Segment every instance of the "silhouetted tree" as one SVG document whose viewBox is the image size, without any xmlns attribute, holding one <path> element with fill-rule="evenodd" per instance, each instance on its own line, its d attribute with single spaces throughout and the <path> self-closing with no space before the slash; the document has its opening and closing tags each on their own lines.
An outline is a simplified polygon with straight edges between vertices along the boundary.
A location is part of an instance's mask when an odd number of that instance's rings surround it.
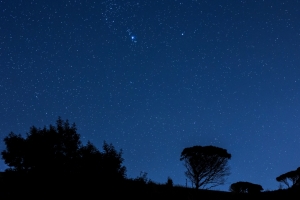
<svg viewBox="0 0 300 200">
<path fill-rule="evenodd" d="M 263 189 L 261 185 L 255 184 L 248 182 L 237 182 L 232 184 L 231 183 L 230 190 L 231 192 L 240 193 L 258 193 L 262 191 Z"/>
<path fill-rule="evenodd" d="M 111 179 L 116 179 L 125 178 L 126 174 L 126 170 L 125 166 L 122 166 L 122 162 L 125 160 L 122 158 L 122 154 L 123 152 L 121 148 L 120 152 L 117 152 L 112 144 L 108 144 L 105 142 L 104 141 L 103 148 L 102 159 L 103 163 L 101 166 L 101 171 L 105 173 Z"/>
<path fill-rule="evenodd" d="M 64 173 L 68 173 L 75 169 L 70 166 L 74 166 L 74 162 L 78 156 L 78 151 L 81 147 L 80 136 L 76 131 L 76 127 L 74 123 L 71 127 L 67 121 L 65 122 L 59 118 L 55 127 L 51 125 L 48 130 L 45 126 L 43 129 L 39 129 L 34 126 L 30 128 L 30 132 L 27 136 L 27 138 L 23 138 L 21 135 L 17 135 L 11 132 L 4 140 L 7 149 L 1 152 L 3 158 L 5 162 L 10 168 L 10 170 L 15 171 L 28 173 L 31 172 L 51 171 L 56 172 L 60 171 Z"/>
<path fill-rule="evenodd" d="M 122 164 L 123 160 L 122 155 L 122 150 L 119 152 L 116 151 L 112 144 L 107 144 L 105 141 L 103 147 L 103 152 L 100 152 L 92 143 L 88 142 L 87 145 L 81 145 L 80 136 L 77 132 L 76 126 L 74 123 L 71 127 L 68 121 L 63 121 L 60 117 L 56 122 L 56 127 L 51 125 L 48 130 L 45 126 L 43 129 L 39 129 L 34 126 L 30 128 L 30 132 L 24 138 L 11 132 L 9 135 L 4 138 L 6 149 L 1 152 L 2 158 L 9 167 L 6 171 L 19 172 L 25 174 L 33 174 L 62 175 L 68 175 L 89 174 L 94 176 L 97 175 L 106 178 L 125 178 L 126 168 Z"/>
<path fill-rule="evenodd" d="M 182 151 L 180 161 L 184 161 L 184 165 L 187 170 L 185 174 L 191 181 L 191 182 L 195 184 L 195 189 L 202 188 L 207 188 L 206 186 L 210 186 L 209 188 L 224 184 L 225 180 L 224 177 L 230 174 L 229 172 L 228 161 L 231 157 L 231 154 L 227 153 L 227 150 L 218 147 L 212 146 L 194 146 L 192 147 L 186 148 Z"/>
<path fill-rule="evenodd" d="M 300 183 L 300 167 L 296 169 L 296 170 L 285 173 L 281 175 L 276 178 L 276 181 L 284 183 L 288 188 L 292 187 Z M 290 181 L 292 185 L 290 187 L 290 183 L 289 183 Z"/>
</svg>

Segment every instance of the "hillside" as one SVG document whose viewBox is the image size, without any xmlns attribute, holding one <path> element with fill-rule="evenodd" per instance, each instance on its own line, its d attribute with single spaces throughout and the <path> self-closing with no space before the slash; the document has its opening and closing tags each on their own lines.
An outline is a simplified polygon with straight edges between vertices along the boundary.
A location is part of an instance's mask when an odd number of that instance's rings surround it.
<svg viewBox="0 0 300 200">
<path fill-rule="evenodd" d="M 268 192 L 264 192 L 257 194 L 237 194 L 229 192 L 208 190 L 196 190 L 192 188 L 187 188 L 180 186 L 170 186 L 161 184 L 157 184 L 152 182 L 146 183 L 140 181 L 128 180 L 128 179 L 116 182 L 104 181 L 95 177 L 83 177 L 79 176 L 75 177 L 50 177 L 44 178 L 40 177 L 10 176 L 10 177 L 2 175 L 0 182 L 1 186 L 0 189 L 1 199 L 24 198 L 38 199 L 41 197 L 53 198 L 60 197 L 68 198 L 78 197 L 86 199 L 98 197 L 103 197 L 113 199 L 119 198 L 140 199 L 187 199 L 191 200 L 208 198 L 210 200 L 219 199 L 217 200 L 227 199 L 225 200 L 231 199 L 235 200 L 242 199 L 249 199 L 261 198 L 268 199 L 281 197 L 282 198 L 294 197 L 297 190 L 285 190 Z"/>
</svg>

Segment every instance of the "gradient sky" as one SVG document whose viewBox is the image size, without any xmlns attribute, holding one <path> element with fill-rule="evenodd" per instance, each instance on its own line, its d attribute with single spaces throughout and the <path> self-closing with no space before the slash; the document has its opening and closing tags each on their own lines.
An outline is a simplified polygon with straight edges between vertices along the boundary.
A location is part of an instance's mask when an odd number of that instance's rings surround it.
<svg viewBox="0 0 300 200">
<path fill-rule="evenodd" d="M 148 173 L 148 178 L 159 183 L 165 183 L 169 175 L 177 185 L 185 185 L 186 180 L 183 163 L 179 161 L 181 152 L 185 147 L 213 145 L 226 149 L 233 156 L 229 162 L 231 173 L 225 185 L 215 188 L 221 190 L 228 190 L 230 184 L 239 181 L 246 181 L 262 185 L 264 189 L 278 189 L 279 183 L 274 179 L 283 173 L 293 170 L 300 166 L 300 100 L 300 29 L 299 16 L 300 1 L 294 0 L 116 0 L 0 0 L 0 150 L 5 149 L 3 139 L 11 131 L 25 135 L 31 126 L 42 127 L 54 124 L 59 116 L 77 124 L 78 131 L 84 144 L 89 140 L 101 150 L 104 140 L 114 145 L 118 150 L 122 148 L 128 178 L 136 178 L 142 171 Z M 7 167 L 1 159 L 0 171 Z"/>
</svg>

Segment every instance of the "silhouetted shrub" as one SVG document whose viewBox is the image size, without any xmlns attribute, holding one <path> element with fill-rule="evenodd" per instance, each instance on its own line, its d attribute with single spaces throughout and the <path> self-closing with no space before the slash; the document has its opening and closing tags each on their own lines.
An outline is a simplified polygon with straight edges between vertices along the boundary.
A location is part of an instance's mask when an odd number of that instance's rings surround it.
<svg viewBox="0 0 300 200">
<path fill-rule="evenodd" d="M 231 192 L 240 193 L 258 193 L 262 191 L 263 189 L 261 185 L 255 184 L 248 182 L 238 182 L 231 184 L 229 191 L 230 190 Z"/>
<path fill-rule="evenodd" d="M 150 181 L 147 177 L 147 173 L 145 172 L 143 172 L 141 171 L 139 176 L 134 179 L 134 181 L 144 184 L 146 184 Z"/>
<path fill-rule="evenodd" d="M 173 180 L 169 177 L 168 177 L 166 185 L 170 187 L 173 187 Z"/>
</svg>

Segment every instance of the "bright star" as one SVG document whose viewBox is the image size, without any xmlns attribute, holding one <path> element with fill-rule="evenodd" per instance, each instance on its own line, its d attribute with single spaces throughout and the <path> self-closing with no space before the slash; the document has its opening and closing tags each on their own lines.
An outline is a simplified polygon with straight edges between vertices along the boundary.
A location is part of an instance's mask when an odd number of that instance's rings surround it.
<svg viewBox="0 0 300 200">
<path fill-rule="evenodd" d="M 132 35 L 131 38 L 132 42 L 136 43 L 137 42 L 136 37 L 137 36 Z"/>
</svg>

